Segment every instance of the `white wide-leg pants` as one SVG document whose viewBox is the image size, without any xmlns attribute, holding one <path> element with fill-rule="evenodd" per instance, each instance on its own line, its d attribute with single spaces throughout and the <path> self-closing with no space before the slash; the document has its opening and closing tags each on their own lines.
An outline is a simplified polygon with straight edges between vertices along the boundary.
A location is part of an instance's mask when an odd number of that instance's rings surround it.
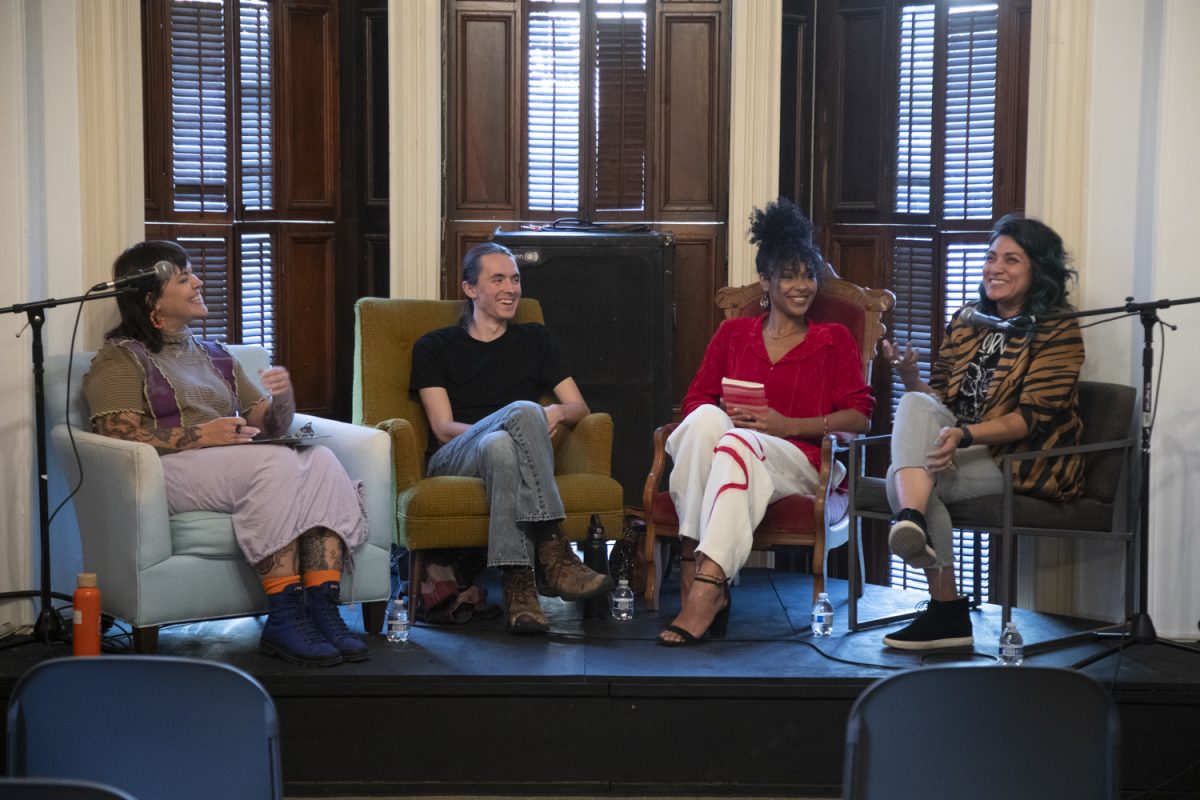
<svg viewBox="0 0 1200 800">
<path fill-rule="evenodd" d="M 747 561 L 752 547 L 753 533 L 771 502 L 793 494 L 813 494 L 820 476 L 803 451 L 785 439 L 734 426 L 723 410 L 714 405 L 702 405 L 687 416 L 668 438 L 666 449 L 674 463 L 668 486 L 679 520 L 679 536 L 698 540 L 697 550 L 718 563 L 728 577 L 736 574 Z M 840 484 L 845 469 L 837 463 L 834 478 Z"/>
</svg>

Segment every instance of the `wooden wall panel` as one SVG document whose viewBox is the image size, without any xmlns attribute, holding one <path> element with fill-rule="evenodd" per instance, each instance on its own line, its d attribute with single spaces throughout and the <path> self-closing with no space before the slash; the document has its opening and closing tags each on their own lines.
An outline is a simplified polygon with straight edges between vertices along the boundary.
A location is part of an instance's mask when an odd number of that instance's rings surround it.
<svg viewBox="0 0 1200 800">
<path fill-rule="evenodd" d="M 457 132 L 453 147 L 454 195 L 453 208 L 517 214 L 517 175 L 523 160 L 517 150 L 520 138 L 516 130 L 517 111 L 520 94 L 518 89 L 516 20 L 513 12 L 459 12 L 454 19 L 451 77 L 456 118 L 450 129 Z"/>
<path fill-rule="evenodd" d="M 367 279 L 365 284 L 362 288 L 362 296 L 387 296 L 386 286 L 381 288 L 378 284 L 377 275 L 387 275 L 389 271 L 390 246 L 388 234 L 365 234 L 364 239 L 365 260 L 367 269 Z"/>
<path fill-rule="evenodd" d="M 167 142 L 169 138 L 169 88 L 171 72 L 164 37 L 151 33 L 164 28 L 164 9 L 160 4 L 143 0 L 141 6 L 142 41 L 144 182 L 145 190 L 145 220 L 163 219 L 168 212 L 168 187 Z"/>
<path fill-rule="evenodd" d="M 442 294 L 443 299 L 457 299 L 465 297 L 461 289 L 461 268 L 464 256 L 473 246 L 490 240 L 497 224 L 485 222 L 483 223 L 459 223 L 454 228 L 444 255 L 443 283 Z M 516 225 L 502 225 L 506 229 L 513 229 Z"/>
<path fill-rule="evenodd" d="M 388 28 L 387 7 L 367 10 L 363 17 L 364 40 L 366 48 L 363 78 L 366 82 L 364 96 L 366 161 L 364 194 L 367 207 L 387 207 L 389 192 L 388 138 L 389 134 L 388 73 Z"/>
<path fill-rule="evenodd" d="M 281 119 L 274 142 L 280 160 L 277 211 L 282 214 L 306 218 L 329 218 L 337 214 L 338 204 L 339 148 L 338 31 L 336 9 L 328 4 L 310 4 L 284 5 L 281 12 L 283 50 L 279 53 L 283 91 L 277 99 Z M 287 102 L 286 98 L 306 96 L 306 102 Z"/>
<path fill-rule="evenodd" d="M 835 100 L 836 125 L 840 133 L 834 148 L 834 212 L 856 212 L 881 213 L 886 206 L 883 195 L 885 163 L 883 141 L 890 130 L 886 124 L 889 92 L 886 81 L 891 71 L 884 68 L 888 52 L 886 7 L 879 6 L 840 10 L 837 15 L 835 52 L 838 59 L 838 93 Z"/>
<path fill-rule="evenodd" d="M 836 229 L 833 234 L 833 246 L 827 258 L 839 276 L 860 286 L 873 287 L 883 287 L 885 278 L 883 254 L 886 250 L 882 242 L 883 230 L 868 233 L 859 229 L 850 234 Z"/>
<path fill-rule="evenodd" d="M 706 347 L 721 318 L 714 301 L 716 291 L 726 284 L 726 234 L 724 226 L 689 226 L 672 229 L 669 225 L 662 225 L 662 230 L 673 230 L 676 240 L 674 275 L 674 309 L 675 325 L 672 360 L 672 402 L 677 411 L 684 394 L 701 361 Z M 665 309 L 663 313 L 672 313 L 672 309 Z"/>
<path fill-rule="evenodd" d="M 728 100 L 722 77 L 722 42 L 728 40 L 728 30 L 722 30 L 723 13 L 664 13 L 659 16 L 657 51 L 660 66 L 659 93 L 661 98 L 660 123 L 661 134 L 655 171 L 658 178 L 659 212 L 699 212 L 711 215 L 720 213 L 724 206 L 724 168 L 728 160 L 725 129 Z"/>
<path fill-rule="evenodd" d="M 784 4 L 782 29 L 781 68 L 779 183 L 779 194 L 790 199 L 807 214 L 812 214 L 811 191 L 811 116 L 813 91 L 811 71 L 813 28 L 812 24 L 813 0 L 787 0 Z"/>
<path fill-rule="evenodd" d="M 286 225 L 280 232 L 280 258 L 277 275 L 280 287 L 277 326 L 281 345 L 280 360 L 289 369 L 301 410 L 320 415 L 329 414 L 334 407 L 334 376 L 330 367 L 334 362 L 336 345 L 335 330 L 335 235 L 328 226 Z"/>
</svg>

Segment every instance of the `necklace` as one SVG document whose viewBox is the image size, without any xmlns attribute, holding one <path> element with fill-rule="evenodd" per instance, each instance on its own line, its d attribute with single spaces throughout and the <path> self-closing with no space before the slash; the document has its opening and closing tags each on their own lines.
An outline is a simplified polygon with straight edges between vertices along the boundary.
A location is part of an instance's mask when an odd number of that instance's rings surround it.
<svg viewBox="0 0 1200 800">
<path fill-rule="evenodd" d="M 799 333 L 807 333 L 807 322 L 804 326 L 785 334 L 779 335 L 772 332 L 770 330 L 767 326 L 764 326 L 764 330 L 770 338 L 777 341 L 789 338 Z"/>
</svg>

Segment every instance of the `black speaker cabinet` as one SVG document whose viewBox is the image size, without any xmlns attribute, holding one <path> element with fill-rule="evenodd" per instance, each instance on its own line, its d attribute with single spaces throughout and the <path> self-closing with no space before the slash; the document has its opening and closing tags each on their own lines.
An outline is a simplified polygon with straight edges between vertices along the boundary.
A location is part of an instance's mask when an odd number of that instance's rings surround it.
<svg viewBox="0 0 1200 800">
<path fill-rule="evenodd" d="M 623 487 L 626 505 L 640 506 L 642 489 L 651 461 L 653 429 L 671 420 L 671 364 L 673 319 L 672 272 L 675 246 L 672 234 L 653 232 L 624 233 L 497 230 L 492 239 L 512 250 L 521 272 L 523 296 L 540 300 L 547 326 L 556 334 L 574 376 L 591 410 L 610 413 L 614 421 L 613 476 Z"/>
</svg>

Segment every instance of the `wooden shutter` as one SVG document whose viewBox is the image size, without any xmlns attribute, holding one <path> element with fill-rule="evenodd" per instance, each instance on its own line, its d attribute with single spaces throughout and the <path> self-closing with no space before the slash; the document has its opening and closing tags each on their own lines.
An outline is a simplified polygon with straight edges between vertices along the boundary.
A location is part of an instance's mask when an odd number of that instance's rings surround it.
<svg viewBox="0 0 1200 800">
<path fill-rule="evenodd" d="M 960 7 L 950 6 L 949 13 L 945 97 L 944 197 L 942 217 L 946 219 L 991 219 L 994 172 L 998 7 L 993 4 Z"/>
<path fill-rule="evenodd" d="M 898 75 L 895 210 L 899 213 L 927 214 L 930 210 L 934 126 L 934 92 L 935 6 L 927 4 L 902 7 L 900 15 L 900 37 Z"/>
<path fill-rule="evenodd" d="M 203 338 L 230 342 L 233 322 L 229 300 L 232 288 L 230 247 L 224 238 L 211 236 L 186 236 L 179 236 L 176 240 L 188 253 L 193 272 L 203 281 L 202 295 L 209 312 L 205 319 L 193 322 L 189 327 Z"/>
<path fill-rule="evenodd" d="M 646 11 L 641 9 L 630 11 L 600 11 L 597 15 L 595 51 L 595 207 L 600 210 L 642 210 L 645 205 L 645 181 L 647 133 Z"/>
<path fill-rule="evenodd" d="M 239 236 L 241 313 L 240 340 L 246 344 L 259 344 L 265 347 L 271 355 L 272 360 L 276 360 L 274 307 L 275 303 L 274 280 L 273 276 L 275 260 L 271 234 L 263 232 L 243 233 Z"/>
<path fill-rule="evenodd" d="M 225 212 L 229 207 L 228 99 L 224 7 L 219 3 L 203 3 L 186 0 L 172 0 L 170 21 L 171 101 L 171 178 L 174 212 Z"/>
<path fill-rule="evenodd" d="M 269 5 L 263 0 L 241 0 L 239 8 L 240 23 L 238 40 L 239 52 L 238 64 L 239 72 L 238 100 L 239 110 L 239 146 L 242 207 L 247 210 L 267 210 L 273 206 L 273 173 L 274 155 L 272 141 L 273 88 L 272 83 L 271 20 Z"/>
<path fill-rule="evenodd" d="M 581 14 L 577 3 L 549 3 L 536 0 L 528 18 L 527 72 L 528 206 L 531 211 L 574 212 L 580 208 L 581 101 Z"/>
</svg>

